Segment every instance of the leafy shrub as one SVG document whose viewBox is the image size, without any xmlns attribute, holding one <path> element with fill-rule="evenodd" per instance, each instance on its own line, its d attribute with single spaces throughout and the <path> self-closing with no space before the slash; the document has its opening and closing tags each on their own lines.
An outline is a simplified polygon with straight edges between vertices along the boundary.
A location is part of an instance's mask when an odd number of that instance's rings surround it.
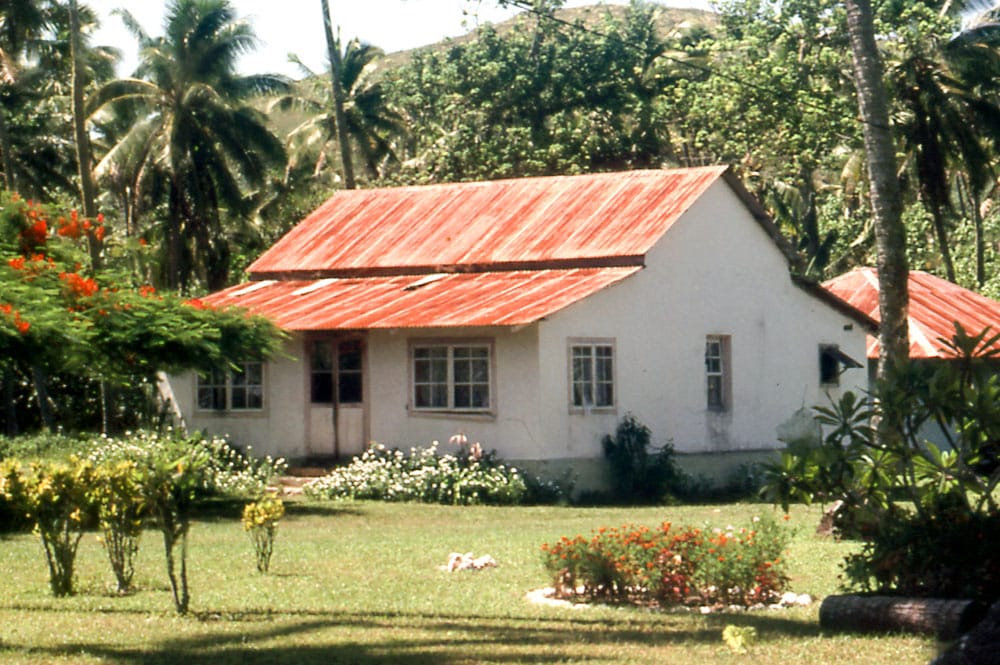
<svg viewBox="0 0 1000 665">
<path fill-rule="evenodd" d="M 30 516 L 41 539 L 48 564 L 50 588 L 56 597 L 72 595 L 76 552 L 82 536 L 90 507 L 88 492 L 93 485 L 94 466 L 72 458 L 69 464 L 36 462 L 25 468 L 14 462 L 4 462 L 0 467 L 0 492 L 7 501 Z"/>
<path fill-rule="evenodd" d="M 656 529 L 628 524 L 618 528 L 600 527 L 589 538 L 579 535 L 542 546 L 544 563 L 558 589 L 565 595 L 580 594 L 593 599 L 625 600 L 664 605 L 750 605 L 773 602 L 788 584 L 782 555 L 789 536 L 774 520 L 756 518 L 750 527 L 707 530 L 689 527 L 675 528 L 667 521 Z"/>
<path fill-rule="evenodd" d="M 247 504 L 244 508 L 242 516 L 242 522 L 244 529 L 250 536 L 254 548 L 257 570 L 261 573 L 267 573 L 268 571 L 278 524 L 285 511 L 283 501 L 274 494 L 268 494 L 257 501 Z"/>
<path fill-rule="evenodd" d="M 108 462 L 96 467 L 92 485 L 88 490 L 88 496 L 96 507 L 98 520 L 102 535 L 101 539 L 115 578 L 118 592 L 122 594 L 129 592 L 134 572 L 134 562 L 138 549 L 147 497 L 144 479 L 136 462 L 130 459 L 116 462 Z"/>
<path fill-rule="evenodd" d="M 658 502 L 668 498 L 671 491 L 683 484 L 684 474 L 676 465 L 673 446 L 669 443 L 655 450 L 651 443 L 651 431 L 631 414 L 627 414 L 618 425 L 614 436 L 606 435 L 602 440 L 604 454 L 610 465 L 612 488 L 617 498 L 627 501 Z"/>
<path fill-rule="evenodd" d="M 896 369 L 876 387 L 872 403 L 848 393 L 830 406 L 815 408 L 815 420 L 822 428 L 819 434 L 792 439 L 778 461 L 769 467 L 765 495 L 787 508 L 790 501 L 842 501 L 835 525 L 842 535 L 861 537 L 865 542 L 861 550 L 845 561 L 846 586 L 854 589 L 923 596 L 969 597 L 992 601 L 1000 596 L 1000 505 L 997 500 L 1000 481 L 1000 379 L 995 362 L 1000 335 L 990 335 L 988 330 L 970 337 L 959 325 L 951 341 L 943 341 L 953 359 L 932 365 L 913 363 Z M 933 425 L 948 441 L 941 448 L 925 438 L 924 430 Z M 873 420 L 887 425 L 880 434 L 872 425 Z"/>
<path fill-rule="evenodd" d="M 516 504 L 524 500 L 527 490 L 525 480 L 520 472 L 497 461 L 493 455 L 462 448 L 459 455 L 438 455 L 438 445 L 435 441 L 427 448 L 413 447 L 406 453 L 376 443 L 346 466 L 335 469 L 328 475 L 306 485 L 304 491 L 310 497 L 320 499 L 371 499 L 389 501 L 409 501 L 461 505 L 488 504 Z"/>
</svg>

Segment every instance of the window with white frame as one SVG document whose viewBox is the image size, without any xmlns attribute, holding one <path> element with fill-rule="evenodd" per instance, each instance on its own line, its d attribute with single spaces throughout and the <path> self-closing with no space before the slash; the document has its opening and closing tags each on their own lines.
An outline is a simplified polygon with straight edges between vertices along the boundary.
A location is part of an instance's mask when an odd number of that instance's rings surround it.
<svg viewBox="0 0 1000 665">
<path fill-rule="evenodd" d="M 729 353 L 730 337 L 721 335 L 710 335 L 706 337 L 705 354 L 705 364 L 707 408 L 712 411 L 725 411 L 729 409 L 730 395 L 730 386 Z"/>
<path fill-rule="evenodd" d="M 263 363 L 258 361 L 248 361 L 238 364 L 236 368 L 213 370 L 204 376 L 199 376 L 197 380 L 197 400 L 198 408 L 204 410 L 221 410 L 250 411 L 263 409 L 264 384 Z"/>
<path fill-rule="evenodd" d="M 412 405 L 415 410 L 486 411 L 492 409 L 491 392 L 491 345 L 487 343 L 419 343 L 412 345 Z"/>
<path fill-rule="evenodd" d="M 614 345 L 609 341 L 588 342 L 570 341 L 571 406 L 575 408 L 615 408 L 614 362 Z"/>
</svg>

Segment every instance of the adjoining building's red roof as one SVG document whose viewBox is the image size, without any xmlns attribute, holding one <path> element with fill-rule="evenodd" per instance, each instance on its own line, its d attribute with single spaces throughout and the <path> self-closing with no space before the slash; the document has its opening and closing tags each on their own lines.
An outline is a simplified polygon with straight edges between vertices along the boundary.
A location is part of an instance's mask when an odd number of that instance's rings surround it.
<svg viewBox="0 0 1000 665">
<path fill-rule="evenodd" d="M 727 174 L 724 166 L 685 169 L 637 171 L 380 189 L 340 191 L 331 197 L 250 266 L 251 279 L 380 275 L 441 271 L 477 271 L 641 265 L 643 256 L 684 212 L 718 179 Z"/>
<path fill-rule="evenodd" d="M 908 280 L 909 298 L 909 313 L 910 357 L 920 359 L 952 357 L 945 351 L 941 339 L 951 339 L 955 333 L 954 322 L 960 323 L 969 335 L 978 334 L 988 327 L 995 333 L 1000 333 L 1000 303 L 922 271 L 910 271 Z M 876 320 L 879 320 L 878 283 L 877 271 L 873 268 L 860 268 L 825 282 L 823 287 Z M 867 353 L 869 358 L 878 358 L 879 350 L 877 339 L 869 337 Z"/>
<path fill-rule="evenodd" d="M 234 286 L 206 297 L 201 301 L 216 307 L 238 306 L 268 317 L 282 328 L 294 331 L 384 329 L 423 327 L 515 326 L 536 322 L 637 272 L 640 267 L 612 267 L 562 270 L 544 270 L 390 276 L 309 280 L 264 280 Z"/>
</svg>

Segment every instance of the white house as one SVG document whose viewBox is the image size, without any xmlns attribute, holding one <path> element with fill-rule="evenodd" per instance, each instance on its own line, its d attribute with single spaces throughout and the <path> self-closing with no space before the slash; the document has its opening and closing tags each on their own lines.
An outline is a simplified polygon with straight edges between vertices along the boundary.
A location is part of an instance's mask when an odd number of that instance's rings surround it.
<svg viewBox="0 0 1000 665">
<path fill-rule="evenodd" d="M 258 452 L 291 457 L 354 455 L 372 441 L 403 447 L 445 440 L 459 431 L 510 461 L 555 473 L 570 464 L 586 484 L 602 455 L 600 441 L 629 412 L 650 428 L 658 442 L 672 441 L 683 458 L 703 472 L 777 447 L 775 428 L 799 408 L 827 402 L 827 395 L 866 387 L 864 369 L 846 369 L 865 357 L 865 337 L 875 322 L 828 292 L 790 276 L 790 251 L 765 213 L 726 168 L 712 167 L 630 172 L 338 192 L 259 258 L 249 269 L 250 281 L 204 298 L 212 306 L 240 306 L 268 316 L 292 334 L 285 356 L 263 364 L 247 362 L 244 372 L 171 377 L 167 389 L 186 426 L 227 434 Z"/>
</svg>

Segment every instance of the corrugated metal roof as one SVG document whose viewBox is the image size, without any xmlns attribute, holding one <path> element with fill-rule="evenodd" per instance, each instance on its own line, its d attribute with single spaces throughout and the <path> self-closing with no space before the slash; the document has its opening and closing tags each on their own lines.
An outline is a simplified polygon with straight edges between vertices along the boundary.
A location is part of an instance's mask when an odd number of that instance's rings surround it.
<svg viewBox="0 0 1000 665">
<path fill-rule="evenodd" d="M 439 272 L 441 267 L 475 270 L 531 268 L 560 268 L 641 264 L 642 257 L 711 184 L 726 173 L 725 167 L 623 172 L 337 192 L 250 266 L 251 278 L 396 274 L 404 272 Z"/>
<path fill-rule="evenodd" d="M 310 280 L 269 280 L 235 286 L 206 297 L 202 301 L 216 307 L 238 306 L 268 317 L 282 328 L 299 331 L 381 329 L 420 327 L 513 326 L 533 323 L 639 271 L 639 266 L 558 270 L 512 271 L 447 274 L 431 280 L 421 275 L 412 275 Z"/>
<path fill-rule="evenodd" d="M 996 333 L 1000 333 L 1000 303 L 922 271 L 911 271 L 908 278 L 909 298 L 909 310 L 910 358 L 950 358 L 943 348 L 940 338 L 951 339 L 955 333 L 954 322 L 960 323 L 969 334 L 977 334 L 989 326 Z M 877 271 L 873 268 L 860 268 L 825 282 L 823 287 L 873 318 L 879 321 L 878 284 Z M 877 339 L 869 337 L 867 354 L 869 358 L 877 358 L 879 351 Z"/>
</svg>

